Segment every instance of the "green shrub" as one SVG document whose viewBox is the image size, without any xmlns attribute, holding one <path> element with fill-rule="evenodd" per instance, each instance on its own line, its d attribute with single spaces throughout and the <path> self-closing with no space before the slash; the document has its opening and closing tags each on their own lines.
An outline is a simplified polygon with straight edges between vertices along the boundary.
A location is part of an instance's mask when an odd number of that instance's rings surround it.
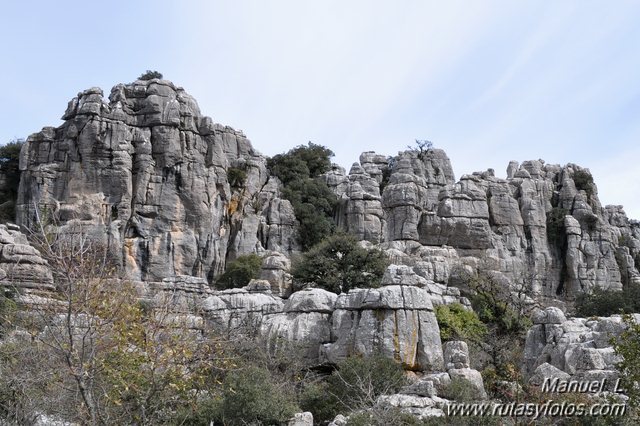
<svg viewBox="0 0 640 426">
<path fill-rule="evenodd" d="M 292 149 L 284 154 L 279 154 L 271 158 L 267 161 L 267 165 L 272 174 L 278 177 L 285 186 L 292 182 L 302 179 L 317 177 L 331 169 L 331 163 L 330 159 L 334 154 L 331 150 L 323 146 L 309 142 L 308 145 L 301 145 Z"/>
<path fill-rule="evenodd" d="M 137 78 L 140 80 L 145 80 L 158 79 L 162 79 L 163 77 L 162 73 L 159 72 L 154 70 L 148 70 L 144 73 L 142 74 Z"/>
<path fill-rule="evenodd" d="M 309 283 L 335 293 L 347 292 L 350 288 L 372 288 L 379 287 L 383 275 L 388 263 L 386 256 L 381 250 L 362 248 L 354 236 L 347 234 L 337 234 L 327 238 L 306 253 L 299 259 L 293 262 L 292 274 L 297 283 Z"/>
<path fill-rule="evenodd" d="M 180 426 L 186 425 L 195 426 L 210 426 L 212 421 L 216 424 L 223 422 L 223 400 L 218 398 L 209 398 L 204 400 L 198 401 L 192 406 L 186 406 L 177 410 L 170 423 L 171 425 Z"/>
<path fill-rule="evenodd" d="M 487 328 L 480 320 L 475 312 L 465 308 L 459 303 L 444 305 L 439 305 L 435 307 L 435 312 L 440 330 L 440 336 L 443 341 L 454 340 L 465 340 L 475 342 L 481 341 L 487 332 Z"/>
<path fill-rule="evenodd" d="M 331 420 L 338 414 L 348 415 L 357 410 L 372 408 L 380 395 L 396 393 L 407 381 L 402 366 L 394 360 L 380 355 L 375 355 L 371 357 L 351 357 L 339 362 L 335 371 L 322 382 L 308 385 L 301 395 L 301 409 L 312 412 L 315 423 L 322 424 Z"/>
<path fill-rule="evenodd" d="M 566 209 L 557 207 L 553 207 L 551 211 L 547 213 L 546 227 L 547 235 L 548 240 L 555 245 L 560 245 L 564 241 L 565 235 L 565 229 L 564 218 L 570 212 Z"/>
<path fill-rule="evenodd" d="M 276 425 L 286 423 L 299 409 L 295 403 L 295 395 L 283 385 L 277 383 L 272 377 L 267 370 L 253 366 L 248 366 L 242 369 L 231 372 L 225 379 L 223 385 L 223 394 L 222 409 L 224 424 L 233 425 L 259 424 Z"/>
<path fill-rule="evenodd" d="M 337 203 L 337 197 L 323 181 L 316 178 L 331 169 L 330 157 L 333 156 L 333 152 L 323 146 L 310 143 L 306 146 L 299 146 L 284 154 L 277 155 L 267 161 L 267 165 L 270 172 L 281 180 L 283 187 L 282 196 L 291 202 L 297 219 L 300 224 L 298 231 L 298 240 L 303 250 L 307 250 L 334 232 L 333 214 Z"/>
<path fill-rule="evenodd" d="M 339 363 L 337 368 L 327 380 L 330 391 L 344 409 L 355 410 L 373 406 L 379 395 L 395 393 L 408 382 L 401 364 L 392 359 L 379 355 L 368 357 L 350 357 Z"/>
<path fill-rule="evenodd" d="M 423 423 L 418 418 L 407 413 L 402 412 L 399 408 L 394 407 L 392 408 L 376 408 L 350 415 L 347 422 L 347 426 L 419 426 Z"/>
<path fill-rule="evenodd" d="M 20 179 L 19 158 L 21 149 L 24 144 L 24 140 L 14 140 L 0 147 L 0 174 L 4 175 L 5 181 L 5 185 L 0 188 L 0 223 L 15 220 L 15 207 Z"/>
<path fill-rule="evenodd" d="M 229 183 L 232 188 L 239 188 L 244 185 L 246 181 L 247 175 L 246 171 L 243 168 L 231 167 L 227 170 L 227 176 Z"/>
<path fill-rule="evenodd" d="M 583 169 L 574 170 L 573 179 L 577 190 L 584 190 L 589 198 L 593 195 L 594 185 L 594 181 L 592 175 L 587 171 Z"/>
<path fill-rule="evenodd" d="M 340 412 L 343 407 L 336 396 L 332 392 L 327 382 L 320 382 L 311 384 L 306 386 L 300 396 L 299 400 L 300 408 L 304 411 L 312 412 L 315 424 L 325 424 L 334 419 L 337 414 L 341 414 Z"/>
<path fill-rule="evenodd" d="M 450 383 L 445 387 L 443 391 L 443 395 L 448 399 L 453 400 L 459 402 L 467 402 L 471 401 L 478 400 L 478 389 L 469 381 L 459 377 L 457 377 L 452 379 Z"/>
<path fill-rule="evenodd" d="M 603 289 L 598 287 L 594 288 L 588 293 L 582 293 L 576 299 L 575 303 L 576 315 L 584 317 L 597 316 L 609 316 L 615 314 L 640 312 L 640 284 L 629 283 L 623 287 L 622 291 L 616 290 Z"/>
<path fill-rule="evenodd" d="M 623 316 L 623 321 L 626 327 L 625 331 L 620 334 L 617 338 L 612 339 L 613 346 L 616 354 L 621 357 L 621 361 L 616 366 L 620 374 L 620 378 L 626 394 L 629 398 L 628 405 L 633 409 L 635 416 L 640 416 L 640 388 L 637 383 L 640 383 L 640 325 L 630 313 Z"/>
<path fill-rule="evenodd" d="M 240 256 L 228 265 L 226 271 L 220 276 L 216 282 L 217 286 L 222 289 L 238 288 L 246 286 L 252 279 L 256 279 L 259 276 L 262 264 L 262 258 L 256 254 L 250 254 L 246 255 Z"/>
</svg>

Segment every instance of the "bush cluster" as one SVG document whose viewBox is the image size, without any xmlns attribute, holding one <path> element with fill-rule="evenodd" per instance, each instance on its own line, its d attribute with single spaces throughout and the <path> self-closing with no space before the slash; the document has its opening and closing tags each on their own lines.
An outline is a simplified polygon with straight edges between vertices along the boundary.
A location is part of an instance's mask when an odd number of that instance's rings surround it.
<svg viewBox="0 0 640 426">
<path fill-rule="evenodd" d="M 271 173 L 280 179 L 283 185 L 282 196 L 291 202 L 296 216 L 300 224 L 298 231 L 298 240 L 303 250 L 307 250 L 335 231 L 335 225 L 333 219 L 334 212 L 337 202 L 337 198 L 324 181 L 317 178 L 331 169 L 330 159 L 333 155 L 332 151 L 325 147 L 310 142 L 307 146 L 301 145 L 283 154 L 276 155 L 268 160 L 267 165 Z"/>
<path fill-rule="evenodd" d="M 244 168 L 236 167 L 230 167 L 227 171 L 227 178 L 231 188 L 241 188 L 245 184 L 247 176 L 247 172 Z"/>
<path fill-rule="evenodd" d="M 609 316 L 614 314 L 627 313 L 635 313 L 640 312 L 640 284 L 629 283 L 623 287 L 622 291 L 618 290 L 612 290 L 596 287 L 589 292 L 580 294 L 576 299 L 575 303 L 576 315 L 584 317 L 597 316 Z"/>
<path fill-rule="evenodd" d="M 589 198 L 593 195 L 594 185 L 594 181 L 592 175 L 587 171 L 583 169 L 574 170 L 573 179 L 577 190 L 584 190 Z"/>
<path fill-rule="evenodd" d="M 353 288 L 372 288 L 379 287 L 388 263 L 386 255 L 378 249 L 368 249 L 361 247 L 357 239 L 352 235 L 339 233 L 326 238 L 294 262 L 292 272 L 294 279 L 298 285 L 304 285 L 310 283 L 314 286 L 320 287 L 335 293 L 347 292 Z"/>
<path fill-rule="evenodd" d="M 259 277 L 262 264 L 262 258 L 256 254 L 249 254 L 240 256 L 228 264 L 226 270 L 216 281 L 216 286 L 221 289 L 240 288 L 246 286 L 251 280 Z"/>
<path fill-rule="evenodd" d="M 0 147 L 0 173 L 4 175 L 5 181 L 4 186 L 0 188 L 0 223 L 8 222 L 14 222 L 16 213 L 15 207 L 20 179 L 19 161 L 20 151 L 25 141 L 19 140 L 14 140 Z"/>
<path fill-rule="evenodd" d="M 144 73 L 142 74 L 137 78 L 140 80 L 144 80 L 161 79 L 163 78 L 163 74 L 157 71 L 153 70 L 148 70 Z"/>
<path fill-rule="evenodd" d="M 301 395 L 300 405 L 303 410 L 310 411 L 314 416 L 314 421 L 320 424 L 331 420 L 338 414 L 347 414 L 358 410 L 372 407 L 380 395 L 396 393 L 407 381 L 402 367 L 398 362 L 380 355 L 368 357 L 350 357 L 338 363 L 336 370 L 329 376 L 320 382 L 307 387 Z"/>
<path fill-rule="evenodd" d="M 551 211 L 547 213 L 546 225 L 547 237 L 550 242 L 557 246 L 562 244 L 564 240 L 565 236 L 565 231 L 564 218 L 570 212 L 566 209 L 558 207 L 554 207 Z"/>
<path fill-rule="evenodd" d="M 459 303 L 444 305 L 439 305 L 435 307 L 435 312 L 440 331 L 440 336 L 443 341 L 456 340 L 463 340 L 477 342 L 481 341 L 487 332 L 487 327 L 478 317 L 474 311 L 467 309 Z"/>
</svg>

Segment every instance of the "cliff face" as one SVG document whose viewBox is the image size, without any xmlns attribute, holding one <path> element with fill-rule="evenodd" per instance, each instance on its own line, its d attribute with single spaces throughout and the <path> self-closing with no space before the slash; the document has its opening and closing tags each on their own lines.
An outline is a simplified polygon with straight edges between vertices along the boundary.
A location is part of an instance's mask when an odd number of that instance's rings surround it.
<svg viewBox="0 0 640 426">
<path fill-rule="evenodd" d="M 252 252 L 267 253 L 264 275 L 281 294 L 286 294 L 286 258 L 297 250 L 295 239 L 296 220 L 290 203 L 280 198 L 279 181 L 267 172 L 265 157 L 255 151 L 241 132 L 213 123 L 210 118 L 202 116 L 194 99 L 169 81 L 154 80 L 114 86 L 107 102 L 98 88 L 84 91 L 70 102 L 60 128 L 46 128 L 28 138 L 21 155 L 22 175 L 17 206 L 17 223 L 29 226 L 39 214 L 55 212 L 62 228 L 79 225 L 109 242 L 133 280 L 156 281 L 185 274 L 211 280 L 237 255 Z M 441 149 L 406 151 L 391 159 L 367 151 L 347 174 L 337 167 L 323 177 L 340 199 L 335 221 L 342 228 L 385 249 L 395 264 L 407 265 L 411 279 L 442 287 L 454 283 L 459 271 L 490 270 L 507 285 L 524 285 L 531 296 L 569 299 L 593 287 L 620 288 L 625 282 L 640 281 L 640 226 L 627 218 L 619 205 L 602 207 L 589 171 L 572 164 L 561 167 L 538 161 L 508 164 L 507 179 L 496 178 L 492 170 L 463 176 L 456 182 L 450 160 Z"/>
<path fill-rule="evenodd" d="M 293 237 L 295 218 L 290 203 L 279 198 L 279 183 L 266 172 L 265 158 L 254 150 L 242 132 L 213 123 L 210 118 L 202 116 L 194 99 L 169 81 L 154 80 L 114 86 L 107 102 L 100 89 L 92 88 L 81 93 L 69 103 L 60 128 L 46 128 L 29 138 L 21 154 L 22 175 L 17 206 L 17 222 L 28 227 L 35 220 L 36 212 L 55 212 L 62 226 L 72 223 L 89 229 L 97 235 L 104 235 L 133 279 L 156 281 L 175 275 L 191 275 L 210 278 L 223 271 L 226 260 L 246 252 L 272 250 L 288 254 L 297 247 Z M 247 177 L 230 181 L 229 174 L 232 170 Z"/>
<path fill-rule="evenodd" d="M 494 270 L 505 282 L 526 286 L 530 295 L 556 298 L 573 297 L 596 286 L 604 288 L 621 288 L 624 283 L 640 280 L 639 268 L 640 228 L 637 222 L 628 220 L 620 206 L 602 207 L 597 196 L 597 189 L 588 170 L 573 164 L 563 166 L 547 165 L 542 161 L 513 162 L 509 164 L 507 179 L 496 178 L 492 170 L 463 176 L 458 182 L 454 180 L 451 164 L 443 150 L 433 149 L 422 153 L 409 151 L 400 154 L 388 164 L 372 153 L 364 153 L 347 176 L 336 169 L 327 180 L 342 200 L 338 223 L 361 238 L 391 248 L 398 248 L 407 256 L 398 263 L 426 262 L 427 269 L 435 270 L 443 258 L 450 271 L 457 267 Z M 378 188 L 386 167 L 391 167 L 389 180 L 381 195 Z M 433 253 L 416 257 L 416 246 L 423 254 L 427 246 Z M 453 256 L 445 247 L 455 248 Z M 446 274 L 440 280 L 451 278 Z"/>
</svg>

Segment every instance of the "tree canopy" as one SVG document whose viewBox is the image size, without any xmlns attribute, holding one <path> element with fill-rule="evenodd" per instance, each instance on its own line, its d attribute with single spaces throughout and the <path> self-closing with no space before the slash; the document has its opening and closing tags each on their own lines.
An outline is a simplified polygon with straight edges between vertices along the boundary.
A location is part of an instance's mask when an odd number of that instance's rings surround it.
<svg viewBox="0 0 640 426">
<path fill-rule="evenodd" d="M 327 238 L 315 246 L 294 263 L 292 272 L 296 282 L 304 284 L 309 283 L 335 293 L 347 292 L 350 288 L 372 288 L 379 287 L 388 262 L 386 255 L 378 249 L 367 249 L 362 247 L 354 236 L 347 234 L 336 234 Z"/>
<path fill-rule="evenodd" d="M 325 147 L 309 142 L 307 146 L 301 145 L 283 154 L 279 154 L 269 159 L 267 165 L 271 173 L 280 179 L 283 185 L 283 197 L 291 202 L 297 219 L 301 223 L 298 232 L 298 240 L 303 250 L 307 250 L 335 231 L 335 225 L 333 221 L 334 210 L 337 204 L 337 197 L 319 176 L 332 168 L 330 158 L 334 155 L 332 151 Z"/>
</svg>

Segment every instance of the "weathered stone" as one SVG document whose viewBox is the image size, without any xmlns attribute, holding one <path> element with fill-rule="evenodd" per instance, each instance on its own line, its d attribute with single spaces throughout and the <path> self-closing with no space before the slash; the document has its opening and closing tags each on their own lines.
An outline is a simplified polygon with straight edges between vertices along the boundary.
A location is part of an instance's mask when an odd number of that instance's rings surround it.
<svg viewBox="0 0 640 426">
<path fill-rule="evenodd" d="M 533 314 L 532 318 L 533 324 L 561 324 L 567 320 L 564 314 L 561 309 L 554 307 L 550 307 L 543 310 L 538 310 Z"/>
<path fill-rule="evenodd" d="M 485 391 L 482 377 L 480 373 L 476 370 L 468 368 L 462 368 L 460 369 L 453 369 L 447 370 L 452 380 L 457 379 L 461 379 L 466 381 L 472 385 L 476 389 L 478 393 L 478 399 L 486 399 L 487 397 L 486 391 Z"/>
<path fill-rule="evenodd" d="M 313 416 L 311 412 L 304 412 L 300 413 L 296 413 L 293 418 L 288 421 L 287 426 L 313 426 L 314 424 L 313 420 Z"/>
<path fill-rule="evenodd" d="M 336 302 L 339 296 L 335 294 L 322 289 L 314 288 L 296 292 L 291 295 L 284 305 L 284 312 L 310 312 L 331 313 L 334 311 Z"/>
<path fill-rule="evenodd" d="M 470 364 L 468 347 L 465 341 L 449 341 L 444 344 L 444 362 L 446 370 L 469 368 Z"/>
<path fill-rule="evenodd" d="M 74 220 L 91 227 L 116 249 L 122 264 L 132 279 L 158 281 L 173 275 L 193 275 L 212 279 L 224 270 L 226 259 L 233 259 L 241 254 L 271 250 L 289 253 L 295 249 L 295 218 L 290 204 L 279 199 L 278 187 L 268 175 L 265 158 L 254 150 L 243 134 L 228 127 L 213 124 L 202 116 L 194 99 L 168 81 L 151 80 L 113 87 L 109 102 L 105 101 L 99 88 L 81 92 L 70 104 L 64 116 L 65 123 L 57 129 L 48 128 L 28 138 L 21 154 L 21 184 L 16 208 L 19 224 L 31 227 L 35 216 L 34 205 L 56 210 L 64 227 Z M 232 167 L 244 170 L 246 178 L 241 187 L 231 187 L 227 174 Z"/>
<path fill-rule="evenodd" d="M 544 380 L 550 381 L 554 379 L 557 379 L 561 381 L 569 380 L 571 376 L 570 375 L 548 363 L 543 363 L 537 367 L 532 375 L 529 380 L 529 384 L 536 386 L 540 386 L 546 381 Z"/>
</svg>

